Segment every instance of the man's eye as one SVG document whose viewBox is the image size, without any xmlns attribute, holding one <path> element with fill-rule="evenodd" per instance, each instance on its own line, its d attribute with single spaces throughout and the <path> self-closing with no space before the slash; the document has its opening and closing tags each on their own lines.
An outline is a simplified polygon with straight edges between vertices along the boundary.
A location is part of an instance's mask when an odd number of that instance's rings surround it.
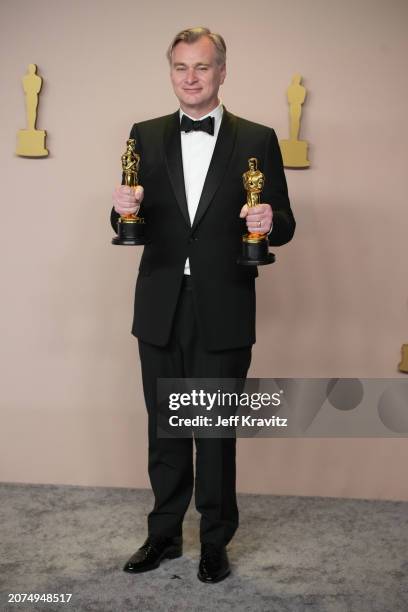
<svg viewBox="0 0 408 612">
<path fill-rule="evenodd" d="M 201 66 L 199 69 L 202 71 L 205 71 L 209 68 L 206 66 Z"/>
</svg>

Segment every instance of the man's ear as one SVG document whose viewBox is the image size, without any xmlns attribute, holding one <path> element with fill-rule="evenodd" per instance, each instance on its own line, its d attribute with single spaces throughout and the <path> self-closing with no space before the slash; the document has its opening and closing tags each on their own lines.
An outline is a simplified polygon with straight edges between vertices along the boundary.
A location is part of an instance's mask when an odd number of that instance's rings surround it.
<svg viewBox="0 0 408 612">
<path fill-rule="evenodd" d="M 221 77 L 220 84 L 223 84 L 227 74 L 226 69 L 226 65 L 224 64 L 221 68 Z"/>
</svg>

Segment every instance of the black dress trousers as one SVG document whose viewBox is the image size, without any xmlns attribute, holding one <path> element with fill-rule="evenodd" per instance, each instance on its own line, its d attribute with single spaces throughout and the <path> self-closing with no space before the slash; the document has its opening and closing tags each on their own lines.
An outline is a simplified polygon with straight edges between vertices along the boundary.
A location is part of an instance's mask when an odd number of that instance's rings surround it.
<svg viewBox="0 0 408 612">
<path fill-rule="evenodd" d="M 196 472 L 194 481 L 193 456 L 193 438 L 157 438 L 157 378 L 246 378 L 251 359 L 252 346 L 220 351 L 209 351 L 205 349 L 198 328 L 190 277 L 185 276 L 179 298 L 169 343 L 164 347 L 155 346 L 139 340 L 139 345 L 145 401 L 148 412 L 149 447 L 148 470 L 155 501 L 154 507 L 148 516 L 148 535 L 176 536 L 182 534 L 182 522 L 190 502 L 195 482 L 195 505 L 201 515 L 200 526 L 200 542 L 225 545 L 231 540 L 238 526 L 238 510 L 236 496 L 236 438 L 195 438 L 196 454 Z"/>
</svg>

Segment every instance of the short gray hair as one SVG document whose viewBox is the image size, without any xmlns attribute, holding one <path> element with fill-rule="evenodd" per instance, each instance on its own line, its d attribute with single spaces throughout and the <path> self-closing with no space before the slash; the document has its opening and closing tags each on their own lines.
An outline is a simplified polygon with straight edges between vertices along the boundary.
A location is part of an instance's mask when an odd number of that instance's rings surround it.
<svg viewBox="0 0 408 612">
<path fill-rule="evenodd" d="M 180 42 L 193 43 L 203 37 L 207 37 L 211 39 L 216 49 L 216 60 L 219 65 L 224 65 L 226 62 L 226 46 L 225 41 L 221 35 L 216 33 L 211 32 L 207 27 L 192 27 L 181 31 L 174 37 L 167 51 L 166 56 L 170 64 L 171 62 L 171 57 L 174 47 Z"/>
</svg>

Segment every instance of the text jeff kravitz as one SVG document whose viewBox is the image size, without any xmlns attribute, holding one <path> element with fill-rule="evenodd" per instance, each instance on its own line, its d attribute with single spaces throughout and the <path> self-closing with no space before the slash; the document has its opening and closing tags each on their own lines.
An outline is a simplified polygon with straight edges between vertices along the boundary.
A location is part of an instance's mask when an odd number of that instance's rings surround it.
<svg viewBox="0 0 408 612">
<path fill-rule="evenodd" d="M 183 417 L 176 415 L 169 416 L 169 425 L 177 427 L 230 427 L 234 426 L 249 427 L 287 427 L 287 418 L 278 417 L 274 415 L 270 417 L 255 417 L 243 415 L 232 415 L 228 417 L 223 417 L 219 416 L 216 420 L 211 417 L 199 415 L 191 418 Z"/>
</svg>

